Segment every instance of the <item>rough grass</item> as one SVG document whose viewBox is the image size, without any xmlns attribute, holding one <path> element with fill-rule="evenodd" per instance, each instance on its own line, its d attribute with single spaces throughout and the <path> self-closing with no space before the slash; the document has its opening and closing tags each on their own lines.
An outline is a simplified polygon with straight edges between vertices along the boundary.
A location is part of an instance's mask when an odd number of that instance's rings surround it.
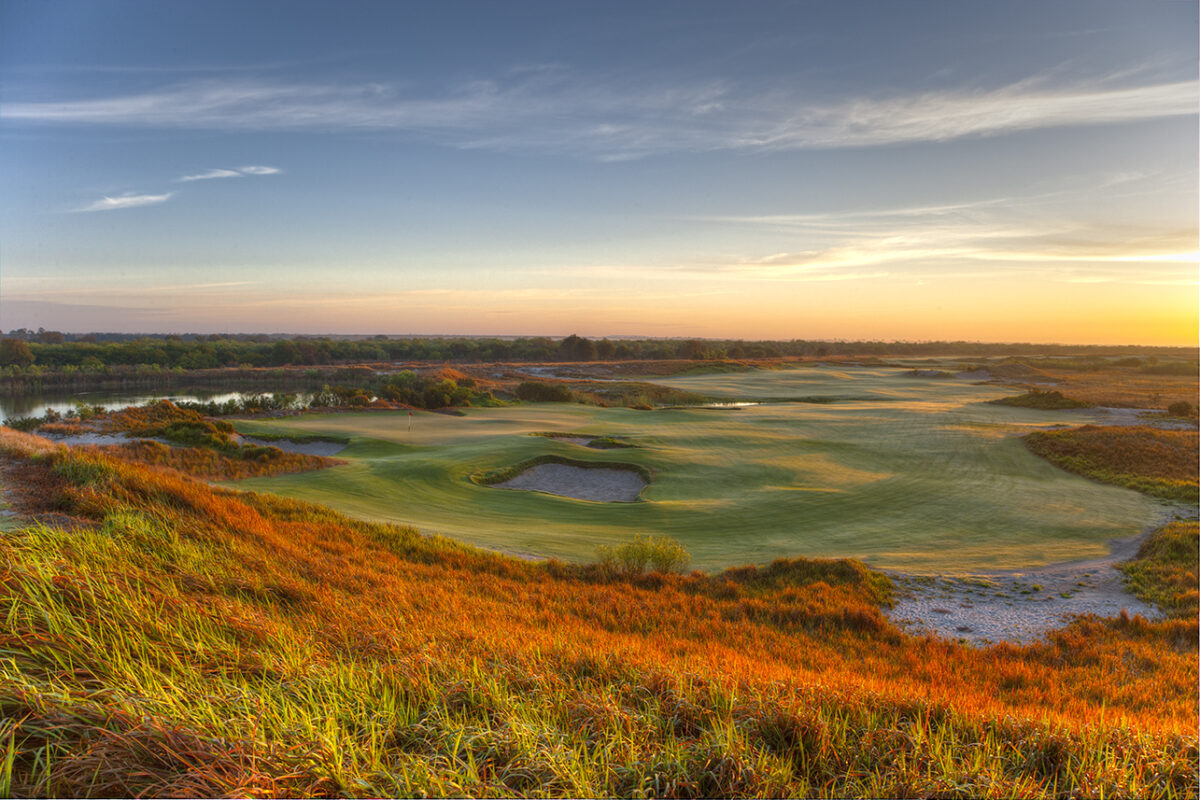
<svg viewBox="0 0 1200 800">
<path fill-rule="evenodd" d="M 636 536 L 633 541 L 615 547 L 603 546 L 597 548 L 597 560 L 601 568 L 607 572 L 620 572 L 631 575 L 641 574 L 647 570 L 663 573 L 682 572 L 690 561 L 690 554 L 676 541 L 668 537 L 658 537 Z"/>
<path fill-rule="evenodd" d="M 16 440 L 6 445 L 39 487 L 35 494 L 78 521 L 72 531 L 32 524 L 0 540 L 0 789 L 18 796 L 860 796 L 1183 797 L 1196 795 L 1196 621 L 1082 620 L 1040 646 L 976 649 L 899 634 L 879 612 L 881 578 L 850 562 L 792 561 L 720 574 L 609 576 L 599 568 L 502 558 L 397 527 L 356 521 L 315 505 L 225 491 L 101 455 L 61 449 L 32 453 Z"/>
<path fill-rule="evenodd" d="M 1023 440 L 1030 450 L 1064 469 L 1102 482 L 1123 486 L 1166 499 L 1195 503 L 1198 497 L 1198 440 L 1196 431 L 1164 430 L 1143 426 L 1095 426 L 1090 425 L 1067 430 L 1036 432 L 1026 435 Z"/>
<path fill-rule="evenodd" d="M 1066 395 L 1099 406 L 1110 406 L 1164 409 L 1172 403 L 1184 401 L 1196 404 L 1200 388 L 1200 382 L 1194 364 L 1183 370 L 1168 370 L 1163 373 L 1150 372 L 1146 368 L 1128 367 L 1107 364 L 1095 371 L 1055 373 L 1052 378 Z"/>
<path fill-rule="evenodd" d="M 252 477 L 294 473 L 326 468 L 347 462 L 332 458 L 284 451 L 275 447 L 262 447 L 244 446 L 234 451 L 235 457 L 210 449 L 195 447 L 170 447 L 154 441 L 140 440 L 119 445 L 115 448 L 119 456 L 126 460 L 178 470 L 187 474 L 213 480 L 237 480 Z"/>
<path fill-rule="evenodd" d="M 1154 603 L 1175 617 L 1195 619 L 1200 611 L 1200 602 L 1197 569 L 1200 559 L 1200 528 L 1196 521 L 1177 521 L 1155 532 L 1141 547 L 1135 559 L 1120 565 L 1126 577 L 1128 588 L 1141 599 Z"/>
<path fill-rule="evenodd" d="M 320 509 L 262 498 L 239 498 L 98 459 L 67 455 L 60 474 L 80 474 L 126 508 L 106 511 L 97 528 L 71 537 L 39 527 L 4 545 L 16 568 L 6 583 L 10 644 L 18 644 L 4 696 L 14 754 L 9 782 L 17 790 L 64 794 L 290 794 L 709 795 L 802 794 L 851 795 L 1048 793 L 1067 785 L 1119 794 L 1188 793 L 1194 785 L 1189 741 L 1125 726 L 1092 727 L 951 709 L 942 701 L 883 694 L 831 673 L 835 692 L 793 664 L 849 656 L 886 664 L 865 651 L 879 647 L 903 664 L 904 639 L 888 629 L 856 575 L 806 564 L 806 580 L 787 581 L 788 565 L 712 579 L 696 577 L 609 582 L 563 566 L 522 564 L 423 539 L 401 529 L 357 524 Z M 62 488 L 75 512 L 101 498 L 70 482 Z M 1013 655 L 1010 648 L 999 657 L 1014 697 Z M 686 642 L 701 619 L 706 632 L 698 650 Z M 753 646 L 751 663 L 735 657 L 739 646 Z M 924 681 L 941 684 L 942 670 L 925 670 Z M 960 663 L 965 651 L 935 647 Z"/>
<path fill-rule="evenodd" d="M 1054 410 L 1092 407 L 1091 403 L 1070 398 L 1057 391 L 1031 390 L 1022 395 L 1011 396 L 988 401 L 993 404 L 1029 408 Z"/>
</svg>

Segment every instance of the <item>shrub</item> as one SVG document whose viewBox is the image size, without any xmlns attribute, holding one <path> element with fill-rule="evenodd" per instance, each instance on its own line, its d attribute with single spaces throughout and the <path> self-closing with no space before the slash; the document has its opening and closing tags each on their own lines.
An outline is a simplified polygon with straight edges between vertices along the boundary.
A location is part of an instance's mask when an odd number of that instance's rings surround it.
<svg viewBox="0 0 1200 800">
<path fill-rule="evenodd" d="M 572 402 L 576 400 L 575 394 L 564 384 L 553 384 L 534 381 L 526 381 L 517 386 L 515 393 L 517 397 L 522 400 L 538 402 Z"/>
<path fill-rule="evenodd" d="M 26 367 L 32 365 L 35 359 L 33 352 L 27 343 L 21 340 L 12 338 L 6 338 L 0 341 L 0 365 Z"/>
<path fill-rule="evenodd" d="M 1170 404 L 1167 409 L 1168 415 L 1179 417 L 1193 417 L 1197 415 L 1197 408 L 1187 401 L 1179 401 Z"/>
<path fill-rule="evenodd" d="M 633 541 L 616 547 L 602 546 L 597 548 L 597 556 L 601 567 L 610 572 L 621 572 L 627 575 L 638 575 L 648 570 L 663 573 L 682 572 L 690 561 L 690 555 L 678 541 L 668 536 L 656 537 L 637 535 Z"/>
<path fill-rule="evenodd" d="M 1033 389 L 1023 395 L 1007 397 L 989 401 L 991 404 L 1048 410 L 1066 409 L 1090 407 L 1094 404 L 1066 397 L 1057 391 L 1045 391 Z"/>
</svg>

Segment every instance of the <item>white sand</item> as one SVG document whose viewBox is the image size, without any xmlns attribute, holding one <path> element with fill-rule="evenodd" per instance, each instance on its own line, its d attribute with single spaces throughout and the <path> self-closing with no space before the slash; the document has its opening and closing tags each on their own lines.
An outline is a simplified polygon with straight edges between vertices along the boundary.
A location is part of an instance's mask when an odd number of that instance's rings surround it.
<svg viewBox="0 0 1200 800">
<path fill-rule="evenodd" d="M 1122 610 L 1151 619 L 1161 617 L 1161 611 L 1124 591 L 1121 574 L 1113 565 L 1133 558 L 1144 536 L 1115 542 L 1109 556 L 1093 560 L 1051 565 L 1022 572 L 994 572 L 962 577 L 932 577 L 891 574 L 897 588 L 898 603 L 887 614 L 902 628 L 911 633 L 930 633 L 952 640 L 960 639 L 979 645 L 1002 642 L 1029 643 L 1042 640 L 1049 631 L 1064 627 L 1074 615 L 1094 614 L 1103 617 L 1117 616 Z"/>
<path fill-rule="evenodd" d="M 632 470 L 607 468 L 583 468 L 562 464 L 548 463 L 534 466 L 505 482 L 494 484 L 495 488 L 543 492 L 578 499 L 603 502 L 632 502 L 637 500 L 640 493 L 648 484 L 640 474 Z"/>
</svg>

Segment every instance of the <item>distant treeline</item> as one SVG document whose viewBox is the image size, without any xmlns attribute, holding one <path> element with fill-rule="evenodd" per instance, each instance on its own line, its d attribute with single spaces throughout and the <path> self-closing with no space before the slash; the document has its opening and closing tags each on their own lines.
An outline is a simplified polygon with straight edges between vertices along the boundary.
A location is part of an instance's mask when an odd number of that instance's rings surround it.
<svg viewBox="0 0 1200 800">
<path fill-rule="evenodd" d="M 99 372 L 113 367 L 186 370 L 237 367 L 313 366 L 388 361 L 527 361 L 538 362 L 608 360 L 700 359 L 904 355 L 1038 355 L 1174 357 L 1195 358 L 1195 351 L 1187 348 L 1056 346 L 1029 344 L 983 344 L 975 342 L 775 341 L 643 339 L 595 340 L 573 335 L 558 340 L 546 337 L 500 338 L 386 338 L 343 339 L 328 337 L 271 338 L 264 336 L 146 336 L 120 341 L 102 341 L 99 335 L 75 336 L 43 331 L 33 333 L 20 328 L 0 340 L 0 366 L 7 377 L 29 370 Z"/>
</svg>

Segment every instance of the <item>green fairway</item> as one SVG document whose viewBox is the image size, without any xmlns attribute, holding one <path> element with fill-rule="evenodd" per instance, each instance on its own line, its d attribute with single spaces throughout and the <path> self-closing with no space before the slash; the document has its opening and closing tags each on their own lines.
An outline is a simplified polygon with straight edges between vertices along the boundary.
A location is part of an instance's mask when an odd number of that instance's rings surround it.
<svg viewBox="0 0 1200 800">
<path fill-rule="evenodd" d="M 793 369 L 666 378 L 655 382 L 730 400 L 772 398 L 780 402 L 733 409 L 678 408 L 649 411 L 564 404 L 531 404 L 507 408 L 466 409 L 463 417 L 417 411 L 411 422 L 407 412 L 346 413 L 237 423 L 243 433 L 321 433 L 350 437 L 351 445 L 339 455 L 351 464 L 321 471 L 241 481 L 235 486 L 320 502 L 361 517 L 402 522 L 490 548 L 541 557 L 591 560 L 597 545 L 624 542 L 636 534 L 673 535 L 692 553 L 694 567 L 709 569 L 791 556 L 853 556 L 879 567 L 931 572 L 1025 567 L 1106 554 L 1108 539 L 1133 536 L 1154 520 L 1165 506 L 1132 491 L 1098 484 L 1059 470 L 1029 453 L 1015 435 L 1040 427 L 1106 421 L 1104 410 L 1042 411 L 985 404 L 1012 391 L 958 380 L 908 377 L 895 368 L 806 367 Z M 471 474 L 506 467 L 547 453 L 587 461 L 641 464 L 653 478 L 637 503 L 599 503 L 476 485 Z M 552 431 L 626 437 L 632 448 L 597 450 L 531 433 Z"/>
</svg>

